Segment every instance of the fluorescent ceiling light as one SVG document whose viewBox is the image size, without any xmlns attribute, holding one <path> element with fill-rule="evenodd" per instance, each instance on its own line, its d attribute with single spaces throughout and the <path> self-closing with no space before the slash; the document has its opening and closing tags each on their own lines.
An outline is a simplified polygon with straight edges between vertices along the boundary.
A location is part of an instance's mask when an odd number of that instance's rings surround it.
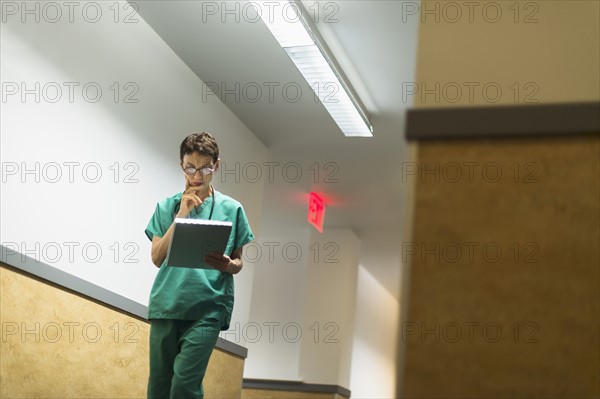
<svg viewBox="0 0 600 399">
<path fill-rule="evenodd" d="M 347 136 L 372 137 L 373 130 L 366 112 L 349 84 L 345 80 L 341 71 L 336 65 L 333 57 L 329 55 L 327 49 L 310 18 L 303 18 L 306 12 L 299 1 L 289 0 L 251 0 L 251 4 L 256 8 L 258 14 L 299 70 L 343 133 Z"/>
</svg>

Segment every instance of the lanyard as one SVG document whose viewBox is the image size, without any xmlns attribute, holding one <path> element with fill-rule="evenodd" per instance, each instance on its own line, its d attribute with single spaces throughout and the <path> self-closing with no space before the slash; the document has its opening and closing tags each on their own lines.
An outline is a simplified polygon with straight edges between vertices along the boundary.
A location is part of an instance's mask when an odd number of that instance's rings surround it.
<svg viewBox="0 0 600 399">
<path fill-rule="evenodd" d="M 211 185 L 212 198 L 211 209 L 209 216 L 209 219 L 207 220 L 212 220 L 213 211 L 214 211 L 215 202 L 215 198 L 214 187 L 213 189 Z"/>
</svg>

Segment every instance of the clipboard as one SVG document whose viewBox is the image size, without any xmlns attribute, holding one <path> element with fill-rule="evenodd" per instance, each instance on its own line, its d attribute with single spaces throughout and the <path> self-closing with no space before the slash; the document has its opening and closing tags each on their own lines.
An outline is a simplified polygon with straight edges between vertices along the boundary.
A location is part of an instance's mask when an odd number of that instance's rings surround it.
<svg viewBox="0 0 600 399">
<path fill-rule="evenodd" d="M 174 223 L 174 230 L 170 240 L 166 260 L 166 266 L 215 270 L 215 268 L 207 264 L 204 260 L 205 256 L 211 252 L 215 252 L 224 253 L 227 245 L 232 228 L 232 222 L 228 221 L 218 221 L 198 219 L 175 218 Z"/>
</svg>

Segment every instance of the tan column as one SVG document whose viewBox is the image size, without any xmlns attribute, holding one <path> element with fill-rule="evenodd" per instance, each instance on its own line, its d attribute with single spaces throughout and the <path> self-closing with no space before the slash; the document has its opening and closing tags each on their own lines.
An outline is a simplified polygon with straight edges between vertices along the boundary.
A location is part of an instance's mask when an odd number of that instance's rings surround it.
<svg viewBox="0 0 600 399">
<path fill-rule="evenodd" d="M 411 264 L 409 308 L 398 337 L 404 345 L 404 379 L 399 395 L 409 398 L 556 397 L 597 397 L 600 393 L 599 323 L 600 265 L 600 138 L 599 134 L 552 137 L 484 138 L 419 142 L 415 162 L 418 171 L 409 177 L 415 186 L 413 239 L 403 243 L 403 255 Z M 458 2 L 428 1 L 420 3 L 421 19 L 417 80 L 412 87 L 416 108 L 515 105 L 596 101 L 600 99 L 599 8 L 598 1 L 534 1 Z M 463 11 L 457 20 L 456 9 Z"/>
</svg>

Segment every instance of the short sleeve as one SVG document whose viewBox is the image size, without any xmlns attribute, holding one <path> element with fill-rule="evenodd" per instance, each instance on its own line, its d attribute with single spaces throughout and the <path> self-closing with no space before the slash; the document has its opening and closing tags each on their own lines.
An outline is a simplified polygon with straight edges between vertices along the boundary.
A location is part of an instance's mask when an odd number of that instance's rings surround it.
<svg viewBox="0 0 600 399">
<path fill-rule="evenodd" d="M 166 232 L 164 225 L 164 216 L 159 202 L 156 206 L 155 211 L 148 224 L 146 228 L 145 233 L 151 242 L 154 236 L 162 237 Z"/>
<path fill-rule="evenodd" d="M 242 206 L 240 206 L 237 211 L 236 224 L 236 234 L 234 248 L 232 249 L 238 249 L 245 245 L 254 240 L 254 236 L 252 232 L 245 213 Z"/>
</svg>

